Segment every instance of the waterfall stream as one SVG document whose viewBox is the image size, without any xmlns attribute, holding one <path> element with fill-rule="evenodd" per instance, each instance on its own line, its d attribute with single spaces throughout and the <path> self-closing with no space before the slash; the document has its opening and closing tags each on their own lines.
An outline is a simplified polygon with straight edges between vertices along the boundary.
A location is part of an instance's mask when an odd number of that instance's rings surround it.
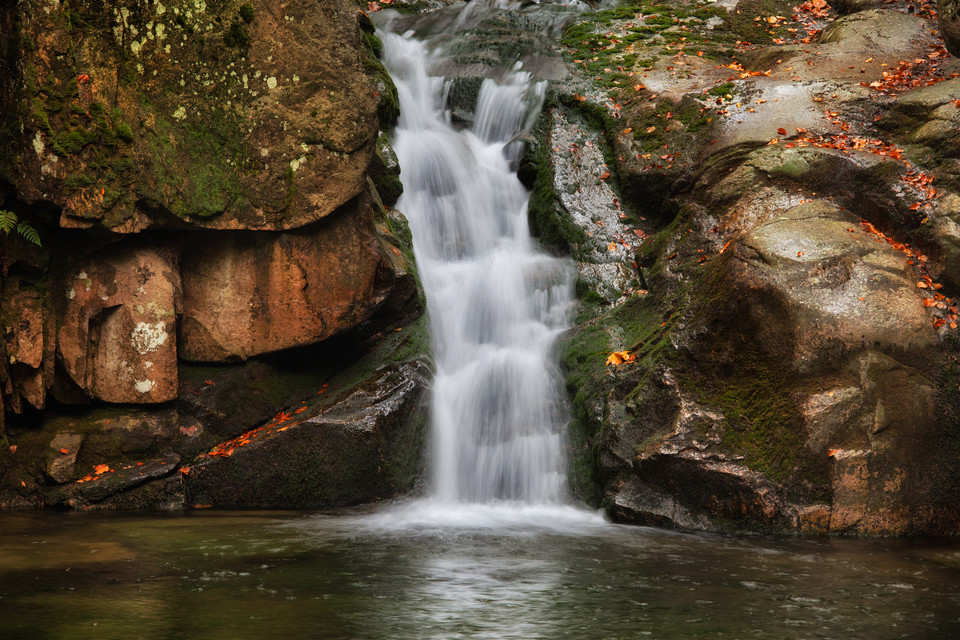
<svg viewBox="0 0 960 640">
<path fill-rule="evenodd" d="M 407 35 L 383 35 L 385 62 L 399 91 L 401 115 L 392 141 L 401 166 L 404 193 L 396 207 L 409 218 L 418 267 L 426 294 L 437 364 L 433 392 L 430 489 L 433 503 L 447 508 L 508 503 L 523 507 L 563 504 L 567 493 L 562 431 L 567 423 L 553 353 L 556 337 L 565 329 L 572 300 L 572 266 L 539 250 L 529 234 L 527 215 L 528 193 L 514 173 L 524 147 L 516 138 L 535 123 L 547 87 L 515 63 L 496 80 L 482 80 L 472 126 L 461 131 L 452 125 L 447 106 L 448 80 L 428 74 L 438 61 L 425 43 Z"/>
</svg>

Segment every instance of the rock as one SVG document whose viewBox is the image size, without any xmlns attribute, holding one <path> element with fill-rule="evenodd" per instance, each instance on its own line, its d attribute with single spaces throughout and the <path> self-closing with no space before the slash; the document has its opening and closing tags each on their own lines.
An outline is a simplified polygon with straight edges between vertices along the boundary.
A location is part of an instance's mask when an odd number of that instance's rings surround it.
<svg viewBox="0 0 960 640">
<path fill-rule="evenodd" d="M 53 347 L 53 341 L 48 334 L 54 323 L 45 323 L 45 314 L 42 294 L 34 282 L 12 275 L 4 280 L 0 301 L 3 311 L 0 318 L 4 335 L 9 375 L 14 388 L 8 399 L 11 409 L 19 413 L 22 409 L 21 399 L 25 400 L 36 409 L 42 409 L 46 400 L 47 384 L 51 377 L 52 366 L 44 367 L 44 358 Z M 47 365 L 53 365 L 49 357 Z"/>
<path fill-rule="evenodd" d="M 692 514 L 688 509 L 677 503 L 671 495 L 660 492 L 636 479 L 632 479 L 621 488 L 614 499 L 612 508 L 617 521 L 640 525 L 697 530 L 708 530 L 711 522 L 705 517 Z"/>
<path fill-rule="evenodd" d="M 174 511 L 183 509 L 185 505 L 184 498 L 183 483 L 179 473 L 174 472 L 164 476 L 154 477 L 146 482 L 107 497 L 100 502 L 85 504 L 80 507 L 84 510 L 129 510 Z"/>
<path fill-rule="evenodd" d="M 385 132 L 381 131 L 378 136 L 375 156 L 372 162 L 369 172 L 382 203 L 390 207 L 394 206 L 402 193 L 403 187 L 400 178 L 401 170 L 395 153 Z"/>
<path fill-rule="evenodd" d="M 960 288 L 960 197 L 955 194 L 949 194 L 939 201 L 938 214 L 934 222 L 934 235 L 941 250 L 939 258 L 942 269 L 940 276 L 944 282 L 953 288 Z"/>
<path fill-rule="evenodd" d="M 133 232 L 156 226 L 192 226 L 222 229 L 292 229 L 317 221 L 358 195 L 365 187 L 365 173 L 373 155 L 378 123 L 377 100 L 364 62 L 372 56 L 357 24 L 357 4 L 346 0 L 315 0 L 293 4 L 272 0 L 251 0 L 253 20 L 240 17 L 237 3 L 158 3 L 140 6 L 90 4 L 50 6 L 39 12 L 19 7 L 14 17 L 23 44 L 14 67 L 29 70 L 30 82 L 19 83 L 0 111 L 17 113 L 17 104 L 31 105 L 13 147 L 24 150 L 11 159 L 18 194 L 25 203 L 50 203 L 61 209 L 61 227 L 102 226 L 118 232 Z"/>
<path fill-rule="evenodd" d="M 955 0 L 938 0 L 937 5 L 937 15 L 940 33 L 947 49 L 953 56 L 960 56 L 960 3 Z"/>
<path fill-rule="evenodd" d="M 83 438 L 82 434 L 64 433 L 59 433 L 51 440 L 46 457 L 45 474 L 55 482 L 61 484 L 75 480 L 78 476 L 75 472 L 74 467 Z"/>
<path fill-rule="evenodd" d="M 176 321 L 181 302 L 180 277 L 170 253 L 154 247 L 142 247 L 123 243 L 109 246 L 69 265 L 55 304 L 61 309 L 58 321 L 57 345 L 59 360 L 72 381 L 90 397 L 117 403 L 158 403 L 175 399 L 177 391 L 177 366 Z"/>
<path fill-rule="evenodd" d="M 960 78 L 953 78 L 929 86 L 917 88 L 904 93 L 897 98 L 893 109 L 915 117 L 926 115 L 938 107 L 960 98 Z"/>
<path fill-rule="evenodd" d="M 384 367 L 361 385 L 343 390 L 332 403 L 316 414 L 312 411 L 284 416 L 257 431 L 222 445 L 213 454 L 201 456 L 192 463 L 184 476 L 187 503 L 225 507 L 311 508 L 341 506 L 388 497 L 409 490 L 422 471 L 422 455 L 426 424 L 426 367 L 420 361 Z"/>
<path fill-rule="evenodd" d="M 881 9 L 887 4 L 885 0 L 833 0 L 830 4 L 839 14 L 843 15 L 852 14 L 870 9 Z"/>
<path fill-rule="evenodd" d="M 47 505 L 64 505 L 77 510 L 134 508 L 147 509 L 171 508 L 177 502 L 166 483 L 156 481 L 167 476 L 177 468 L 181 457 L 173 453 L 168 453 L 159 458 L 121 465 L 104 463 L 87 475 L 68 484 L 47 490 L 44 497 Z M 143 488 L 132 495 L 134 491 L 152 481 L 153 487 Z"/>
<path fill-rule="evenodd" d="M 221 233 L 195 241 L 187 246 L 181 262 L 184 292 L 184 310 L 179 333 L 180 356 L 186 360 L 216 362 L 245 359 L 253 355 L 316 343 L 357 324 L 368 317 L 376 307 L 375 283 L 380 257 L 372 223 L 369 200 L 356 201 L 318 225 L 293 233 L 277 233 L 265 237 L 239 233 Z"/>
<path fill-rule="evenodd" d="M 181 431 L 188 439 L 198 438 L 206 447 L 192 452 L 191 458 L 217 443 L 237 436 L 266 422 L 282 408 L 298 404 L 301 399 L 315 396 L 336 370 L 338 359 L 345 356 L 341 352 L 333 349 L 303 355 L 292 363 L 274 363 L 251 359 L 241 364 L 223 367 L 201 367 L 190 365 L 181 365 L 181 382 L 178 401 Z M 305 359 L 310 365 L 301 362 Z"/>
<path fill-rule="evenodd" d="M 143 484 L 153 479 L 166 476 L 178 466 L 181 458 L 177 455 L 172 453 L 159 458 L 114 468 L 112 466 L 109 471 L 94 475 L 91 479 L 78 484 L 74 490 L 74 494 L 86 502 L 99 502 L 107 498 Z"/>
<path fill-rule="evenodd" d="M 878 243 L 854 227 L 856 220 L 823 203 L 809 203 L 787 210 L 782 215 L 755 228 L 741 241 L 737 256 L 742 256 L 744 269 L 735 275 L 739 286 L 751 287 L 759 305 L 771 304 L 767 310 L 753 308 L 752 313 L 779 320 L 792 335 L 792 344 L 784 345 L 790 350 L 791 366 L 804 373 L 834 368 L 844 354 L 872 347 L 895 354 L 909 361 L 915 361 L 915 355 L 934 347 L 935 333 L 914 278 L 904 272 L 904 256 L 886 243 Z"/>
<path fill-rule="evenodd" d="M 823 149 L 786 149 L 769 146 L 710 164 L 674 222 L 644 244 L 636 260 L 643 265 L 650 293 L 633 296 L 578 328 L 564 346 L 563 360 L 582 432 L 595 434 L 582 442 L 594 452 L 593 464 L 614 518 L 630 523 L 712 530 L 749 530 L 870 535 L 957 531 L 960 511 L 939 494 L 958 462 L 956 437 L 942 441 L 943 388 L 929 372 L 944 366 L 932 317 L 925 302 L 932 294 L 918 287 L 903 252 L 833 202 L 808 198 L 799 206 L 793 192 L 830 191 L 832 184 L 858 184 L 857 199 L 844 200 L 852 207 L 896 201 L 883 172 L 889 162 Z M 615 368 L 603 366 L 602 353 L 629 350 L 635 359 Z M 922 465 L 907 463 L 911 455 L 924 459 Z M 850 466 L 854 457 L 866 466 Z"/>
</svg>

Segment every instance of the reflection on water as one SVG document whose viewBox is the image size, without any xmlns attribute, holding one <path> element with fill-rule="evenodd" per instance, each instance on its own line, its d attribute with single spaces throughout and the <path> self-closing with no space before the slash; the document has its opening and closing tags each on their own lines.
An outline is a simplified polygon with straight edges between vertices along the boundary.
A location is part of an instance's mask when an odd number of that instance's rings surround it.
<svg viewBox="0 0 960 640">
<path fill-rule="evenodd" d="M 591 514 L 554 514 L 556 521 L 527 527 L 463 521 L 455 528 L 424 517 L 418 524 L 405 512 L 402 527 L 386 528 L 390 510 L 369 516 L 329 516 L 252 512 L 207 512 L 187 515 L 5 514 L 0 521 L 0 638 L 384 638 L 871 638 L 960 638 L 960 547 L 955 543 L 861 540 L 738 538 L 603 525 Z"/>
</svg>

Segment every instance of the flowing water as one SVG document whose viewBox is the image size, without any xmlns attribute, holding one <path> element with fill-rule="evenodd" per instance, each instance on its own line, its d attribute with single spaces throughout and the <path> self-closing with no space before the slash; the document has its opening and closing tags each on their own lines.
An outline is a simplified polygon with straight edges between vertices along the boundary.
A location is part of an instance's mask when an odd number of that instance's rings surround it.
<svg viewBox="0 0 960 640">
<path fill-rule="evenodd" d="M 393 144 L 401 167 L 404 192 L 397 206 L 410 220 L 416 257 L 428 303 L 436 364 L 433 392 L 432 491 L 439 503 L 451 504 L 508 501 L 537 504 L 558 503 L 564 498 L 565 484 L 562 431 L 565 424 L 551 352 L 557 335 L 564 329 L 571 300 L 571 268 L 559 260 L 537 250 L 528 232 L 527 193 L 514 171 L 524 148 L 515 138 L 533 125 L 543 101 L 546 82 L 536 82 L 517 63 L 498 80 L 484 79 L 480 87 L 472 128 L 458 131 L 450 122 L 446 101 L 449 82 L 427 74 L 436 62 L 424 43 L 409 36 L 385 34 L 385 62 L 399 90 L 401 114 Z"/>
</svg>

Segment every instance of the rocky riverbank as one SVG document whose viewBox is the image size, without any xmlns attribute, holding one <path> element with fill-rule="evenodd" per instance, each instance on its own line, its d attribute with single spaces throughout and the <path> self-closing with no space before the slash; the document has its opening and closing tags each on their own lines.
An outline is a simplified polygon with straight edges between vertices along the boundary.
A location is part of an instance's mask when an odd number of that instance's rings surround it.
<svg viewBox="0 0 960 640">
<path fill-rule="evenodd" d="M 558 90 L 543 144 L 560 179 L 544 220 L 572 214 L 586 235 L 555 225 L 562 244 L 581 265 L 583 299 L 577 325 L 561 349 L 575 416 L 572 447 L 576 489 L 588 499 L 604 503 L 617 521 L 699 529 L 883 535 L 956 534 L 960 528 L 960 455 L 957 306 L 957 137 L 960 64 L 945 51 L 932 5 L 907 3 L 847 3 L 834 9 L 816 0 L 804 3 L 632 3 L 584 17 L 567 29 L 563 45 L 576 74 Z"/>
</svg>

